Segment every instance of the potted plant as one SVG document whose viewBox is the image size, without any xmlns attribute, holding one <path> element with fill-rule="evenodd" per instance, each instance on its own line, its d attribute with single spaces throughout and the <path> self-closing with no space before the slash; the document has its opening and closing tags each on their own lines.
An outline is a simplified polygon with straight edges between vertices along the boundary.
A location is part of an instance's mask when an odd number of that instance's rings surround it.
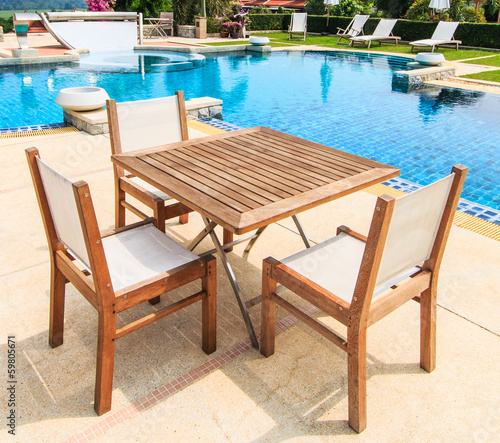
<svg viewBox="0 0 500 443">
<path fill-rule="evenodd" d="M 216 16 L 215 19 L 215 24 L 219 29 L 221 39 L 222 38 L 227 38 L 229 35 L 229 31 L 227 25 L 227 17 L 223 16 L 219 17 L 220 16 Z"/>
<path fill-rule="evenodd" d="M 230 34 L 233 39 L 238 39 L 239 37 L 239 32 L 242 26 L 242 25 L 240 22 L 236 21 L 232 21 L 227 23 L 227 26 Z"/>
</svg>

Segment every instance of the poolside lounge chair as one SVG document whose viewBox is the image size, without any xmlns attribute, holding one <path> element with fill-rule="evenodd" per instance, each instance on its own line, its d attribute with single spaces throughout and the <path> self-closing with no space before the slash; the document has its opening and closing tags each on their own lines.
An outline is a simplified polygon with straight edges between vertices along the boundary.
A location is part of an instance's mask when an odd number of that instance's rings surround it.
<svg viewBox="0 0 500 443">
<path fill-rule="evenodd" d="M 307 13 L 292 13 L 291 20 L 290 24 L 288 28 L 289 36 L 289 40 L 291 40 L 294 34 L 302 34 L 304 41 L 306 37 L 307 27 Z"/>
<path fill-rule="evenodd" d="M 420 366 L 429 373 L 435 369 L 436 353 L 436 335 L 437 283 L 440 266 L 466 174 L 467 168 L 459 165 L 452 168 L 452 175 L 396 200 L 386 194 L 378 198 L 368 236 L 361 235 L 344 226 L 337 228 L 337 236 L 280 261 L 270 257 L 263 261 L 261 353 L 265 356 L 274 354 L 276 303 L 314 329 L 341 349 L 347 352 L 349 425 L 359 433 L 366 428 L 367 413 L 366 408 L 366 350 L 367 328 L 412 299 L 420 302 Z M 347 336 L 342 336 L 320 323 L 279 296 L 276 291 L 279 283 L 347 327 Z"/>
<path fill-rule="evenodd" d="M 187 120 L 185 110 L 184 95 L 182 91 L 177 91 L 175 96 L 146 100 L 118 103 L 114 100 L 106 101 L 112 154 L 153 147 L 188 139 Z M 174 200 L 169 196 L 143 180 L 130 174 L 126 174 L 123 169 L 113 165 L 115 180 L 115 222 L 117 228 L 125 226 L 125 213 L 126 209 L 143 218 L 148 217 L 126 199 L 126 193 L 152 209 L 157 228 L 165 232 L 165 220 L 179 216 L 180 223 L 187 223 L 191 209 Z"/>
<path fill-rule="evenodd" d="M 381 19 L 378 24 L 372 35 L 357 36 L 350 39 L 350 44 L 352 47 L 356 43 L 367 44 L 369 49 L 372 41 L 379 41 L 380 45 L 382 41 L 387 42 L 393 42 L 396 46 L 401 37 L 397 37 L 392 35 L 392 31 L 398 19 Z"/>
<path fill-rule="evenodd" d="M 339 36 L 338 43 L 343 39 L 349 40 L 351 38 L 364 33 L 363 28 L 365 24 L 369 17 L 369 15 L 360 15 L 358 14 L 352 19 L 348 26 L 344 29 L 338 27 L 336 36 Z"/>
<path fill-rule="evenodd" d="M 450 22 L 440 21 L 437 26 L 431 38 L 429 39 L 424 39 L 410 42 L 411 48 L 411 52 L 413 52 L 414 47 L 431 47 L 431 52 L 434 52 L 435 47 L 452 44 L 456 46 L 456 50 L 458 50 L 458 45 L 462 43 L 460 40 L 454 40 L 454 34 L 460 22 Z"/>
<path fill-rule="evenodd" d="M 69 281 L 83 295 L 98 312 L 97 355 L 95 397 L 94 408 L 99 416 L 111 409 L 115 348 L 116 340 L 136 330 L 198 301 L 202 301 L 202 350 L 208 354 L 216 350 L 216 260 L 212 257 L 201 258 L 183 247 L 155 227 L 150 219 L 104 234 L 100 234 L 88 184 L 82 181 L 73 183 L 42 162 L 36 148 L 29 148 L 26 153 L 48 241 L 51 265 L 49 343 L 54 348 L 63 345 L 65 286 Z M 120 319 L 121 326 L 117 329 L 117 314 L 127 310 L 167 292 L 201 279 L 201 291 L 187 296 L 183 292 L 183 298 L 146 316 L 125 325 Z M 62 359 L 57 364 L 75 365 L 70 360 Z M 163 335 L 159 340 L 165 342 Z"/>
</svg>

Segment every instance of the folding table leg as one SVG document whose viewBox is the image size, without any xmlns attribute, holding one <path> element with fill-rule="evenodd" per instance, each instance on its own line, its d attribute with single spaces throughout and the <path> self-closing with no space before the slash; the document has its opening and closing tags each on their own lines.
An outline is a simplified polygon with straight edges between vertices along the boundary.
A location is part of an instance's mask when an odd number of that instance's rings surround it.
<svg viewBox="0 0 500 443">
<path fill-rule="evenodd" d="M 193 251 L 203 239 L 212 232 L 217 225 L 214 221 L 208 223 L 204 229 L 200 232 L 190 244 L 187 249 L 191 251 Z"/>
<path fill-rule="evenodd" d="M 258 349 L 259 345 L 257 339 L 250 317 L 243 301 L 240 289 L 233 271 L 228 261 L 224 250 L 213 228 L 212 229 L 208 229 L 212 222 L 209 221 L 206 217 L 202 216 L 203 219 L 208 230 L 217 252 L 221 260 L 232 287 L 233 291 L 235 295 L 252 344 L 254 348 Z"/>
<path fill-rule="evenodd" d="M 306 248 L 310 248 L 311 246 L 308 237 L 299 220 L 297 216 L 293 214 L 292 218 L 303 240 L 306 247 Z"/>
<path fill-rule="evenodd" d="M 244 251 L 244 253 L 249 253 L 255 243 L 258 239 L 262 233 L 267 227 L 268 226 L 263 226 L 256 231 L 255 235 L 249 242 L 246 247 Z"/>
</svg>

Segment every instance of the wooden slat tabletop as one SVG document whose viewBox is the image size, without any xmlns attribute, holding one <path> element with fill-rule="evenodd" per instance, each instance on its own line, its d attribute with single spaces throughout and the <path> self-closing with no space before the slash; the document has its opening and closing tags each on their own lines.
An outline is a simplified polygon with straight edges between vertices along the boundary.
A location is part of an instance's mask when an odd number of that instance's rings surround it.
<svg viewBox="0 0 500 443">
<path fill-rule="evenodd" d="M 144 150 L 125 153 L 112 156 L 112 161 L 168 194 L 232 232 L 242 234 L 396 176 L 400 173 L 399 169 L 264 127 L 255 127 L 193 140 L 181 142 Z"/>
</svg>

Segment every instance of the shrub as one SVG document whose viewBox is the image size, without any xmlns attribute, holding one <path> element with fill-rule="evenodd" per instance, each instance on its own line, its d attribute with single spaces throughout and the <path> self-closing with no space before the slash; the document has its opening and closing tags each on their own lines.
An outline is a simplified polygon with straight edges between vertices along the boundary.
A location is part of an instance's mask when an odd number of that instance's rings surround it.
<svg viewBox="0 0 500 443">
<path fill-rule="evenodd" d="M 252 14 L 270 14 L 272 13 L 271 9 L 268 8 L 263 5 L 259 5 L 252 8 L 251 11 Z"/>
<path fill-rule="evenodd" d="M 8 33 L 12 31 L 13 29 L 13 19 L 11 16 L 10 18 L 6 20 L 0 17 L 0 26 L 3 27 L 3 33 Z"/>
<path fill-rule="evenodd" d="M 398 18 L 404 16 L 412 4 L 414 0 L 376 0 L 375 3 L 377 10 L 383 12 L 384 17 L 393 18 Z"/>
<path fill-rule="evenodd" d="M 339 3 L 341 4 L 332 7 L 331 10 L 333 15 L 338 16 L 349 17 L 353 17 L 357 14 L 364 14 L 371 15 L 371 9 L 367 3 L 364 4 L 356 0 L 344 0 Z"/>
<path fill-rule="evenodd" d="M 251 30 L 286 30 L 290 22 L 291 14 L 249 14 L 251 22 Z"/>
<path fill-rule="evenodd" d="M 430 19 L 431 14 L 431 10 L 429 7 L 430 0 L 416 0 L 410 7 L 406 13 L 405 18 L 409 20 L 425 21 Z"/>
<path fill-rule="evenodd" d="M 484 12 L 485 17 L 488 22 L 497 22 L 499 5 L 499 1 L 497 0 L 486 0 L 482 5 Z"/>
<path fill-rule="evenodd" d="M 463 18 L 465 22 L 476 23 L 486 23 L 486 19 L 484 13 L 484 11 L 481 7 L 478 12 L 474 7 L 467 7 L 463 9 Z"/>
</svg>

